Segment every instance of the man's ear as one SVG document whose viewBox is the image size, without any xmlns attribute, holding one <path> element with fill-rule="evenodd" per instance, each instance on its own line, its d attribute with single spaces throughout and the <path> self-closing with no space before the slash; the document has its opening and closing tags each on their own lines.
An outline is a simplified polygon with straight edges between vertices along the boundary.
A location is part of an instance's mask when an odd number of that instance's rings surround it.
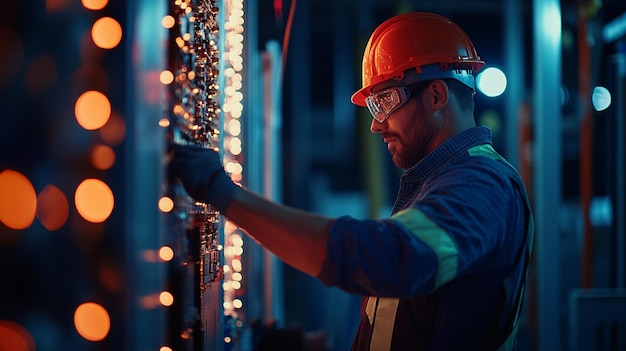
<svg viewBox="0 0 626 351">
<path fill-rule="evenodd" d="M 431 94 L 431 102 L 433 110 L 442 110 L 447 106 L 450 92 L 447 85 L 444 80 L 438 79 L 433 81 L 430 85 L 429 89 Z"/>
</svg>

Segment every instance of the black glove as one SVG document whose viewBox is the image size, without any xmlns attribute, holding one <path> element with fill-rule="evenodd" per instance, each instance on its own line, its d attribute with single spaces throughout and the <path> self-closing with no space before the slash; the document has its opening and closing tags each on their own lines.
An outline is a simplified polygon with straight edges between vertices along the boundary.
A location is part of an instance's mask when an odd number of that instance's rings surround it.
<svg viewBox="0 0 626 351">
<path fill-rule="evenodd" d="M 173 157 L 168 166 L 168 178 L 171 180 L 179 179 L 189 195 L 196 200 L 213 205 L 214 208 L 221 212 L 226 211 L 233 199 L 236 193 L 240 188 L 232 182 L 230 178 L 225 172 L 218 153 L 214 150 L 193 146 L 173 145 L 171 150 Z"/>
</svg>

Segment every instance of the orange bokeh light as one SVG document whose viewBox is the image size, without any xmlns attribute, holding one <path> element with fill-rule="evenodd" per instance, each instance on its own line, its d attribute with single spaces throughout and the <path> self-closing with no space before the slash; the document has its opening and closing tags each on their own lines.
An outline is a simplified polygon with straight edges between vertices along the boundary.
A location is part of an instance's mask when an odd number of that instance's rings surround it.
<svg viewBox="0 0 626 351">
<path fill-rule="evenodd" d="M 104 8 L 107 4 L 109 0 L 81 0 L 82 5 L 87 9 L 90 10 L 100 10 Z"/>
<path fill-rule="evenodd" d="M 159 298 L 160 303 L 164 306 L 170 306 L 172 305 L 174 301 L 174 297 L 173 296 L 170 292 L 166 291 L 164 291 L 160 293 Z"/>
<path fill-rule="evenodd" d="M 91 151 L 91 160 L 94 167 L 100 170 L 106 170 L 112 167 L 115 161 L 116 157 L 114 150 L 110 147 L 105 145 L 95 145 Z"/>
<path fill-rule="evenodd" d="M 45 228 L 50 231 L 59 230 L 66 222 L 69 215 L 69 206 L 67 198 L 60 189 L 52 185 L 47 185 L 41 192 L 37 198 L 37 203 L 36 216 Z"/>
<path fill-rule="evenodd" d="M 163 70 L 160 75 L 160 79 L 161 83 L 167 85 L 171 84 L 174 80 L 174 76 L 172 72 L 168 70 Z"/>
<path fill-rule="evenodd" d="M 171 15 L 167 15 L 163 17 L 161 22 L 163 27 L 168 29 L 173 28 L 176 23 L 176 19 L 172 16 Z"/>
<path fill-rule="evenodd" d="M 113 111 L 111 114 L 109 119 L 106 124 L 99 129 L 99 133 L 102 141 L 109 145 L 114 146 L 121 144 L 123 142 L 126 135 L 126 124 L 123 118 L 117 113 Z"/>
<path fill-rule="evenodd" d="M 166 118 L 163 118 L 158 121 L 159 126 L 166 128 L 170 126 L 170 121 Z"/>
<path fill-rule="evenodd" d="M 164 261 L 167 262 L 172 260 L 174 256 L 174 252 L 172 248 L 168 246 L 164 246 L 159 249 L 159 258 Z"/>
<path fill-rule="evenodd" d="M 114 206 L 114 197 L 112 192 L 108 185 L 102 181 L 97 179 L 85 179 L 77 188 L 75 194 L 75 202 L 76 208 L 80 215 L 86 220 L 90 222 L 97 223 L 104 222 L 110 215 Z"/>
<path fill-rule="evenodd" d="M 120 24 L 114 19 L 110 17 L 102 17 L 96 21 L 92 27 L 91 33 L 93 42 L 99 47 L 105 49 L 111 49 L 115 47 L 120 43 L 122 36 L 122 28 Z"/>
<path fill-rule="evenodd" d="M 99 341 L 104 339 L 108 333 L 110 328 L 110 318 L 105 308 L 98 304 L 93 302 L 86 302 L 77 307 L 74 314 L 74 324 L 77 331 L 84 339 L 91 341 Z"/>
<path fill-rule="evenodd" d="M 33 339 L 29 332 L 19 324 L 10 321 L 0 320 L 0 350 L 23 351 L 35 351 L 35 344 Z"/>
<path fill-rule="evenodd" d="M 78 98 L 75 104 L 75 116 L 79 124 L 84 128 L 88 130 L 94 130 L 100 128 L 107 123 L 111 114 L 111 106 L 107 97 L 99 91 L 87 91 Z"/>
<path fill-rule="evenodd" d="M 158 203 L 158 207 L 161 211 L 166 213 L 171 212 L 174 207 L 174 203 L 172 199 L 168 197 L 163 197 L 159 199 Z"/>
<path fill-rule="evenodd" d="M 30 182 L 25 176 L 18 172 L 13 170 L 5 170 L 0 173 L 0 221 L 12 229 L 25 229 L 31 225 L 35 217 L 37 205 L 37 197 L 34 188 Z"/>
</svg>

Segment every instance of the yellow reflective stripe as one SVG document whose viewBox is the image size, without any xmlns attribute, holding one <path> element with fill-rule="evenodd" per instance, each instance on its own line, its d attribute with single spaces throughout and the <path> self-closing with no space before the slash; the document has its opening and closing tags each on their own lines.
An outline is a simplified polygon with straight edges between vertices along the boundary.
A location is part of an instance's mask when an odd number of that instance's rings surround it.
<svg viewBox="0 0 626 351">
<path fill-rule="evenodd" d="M 399 212 L 390 218 L 398 222 L 432 249 L 438 258 L 438 268 L 433 289 L 437 288 L 455 277 L 458 269 L 458 250 L 453 240 L 448 233 L 441 228 L 434 222 L 428 218 L 425 214 L 418 210 L 413 208 L 409 208 Z"/>
<path fill-rule="evenodd" d="M 374 319 L 376 310 L 376 306 L 377 298 L 373 297 L 368 297 L 368 301 L 366 307 L 366 313 L 368 317 L 369 323 L 371 326 L 374 322 Z"/>
<path fill-rule="evenodd" d="M 370 350 L 382 351 L 386 351 L 390 350 L 395 322 L 395 320 L 399 299 L 395 298 L 376 298 L 370 297 L 365 311 L 369 311 L 370 303 L 375 306 L 375 318 L 371 317 L 368 312 L 368 316 L 371 322 L 373 318 L 375 324 L 372 327 L 372 335 L 370 343 Z"/>
</svg>

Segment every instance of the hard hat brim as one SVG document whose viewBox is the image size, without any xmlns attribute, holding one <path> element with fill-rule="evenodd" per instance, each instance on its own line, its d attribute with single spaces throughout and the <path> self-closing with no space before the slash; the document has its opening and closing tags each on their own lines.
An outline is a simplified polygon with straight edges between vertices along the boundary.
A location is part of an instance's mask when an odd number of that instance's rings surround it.
<svg viewBox="0 0 626 351">
<path fill-rule="evenodd" d="M 416 75 L 417 79 L 411 79 L 410 85 L 411 84 L 424 81 L 449 78 L 458 80 L 474 90 L 475 90 L 475 81 L 473 73 L 475 73 L 470 69 L 442 69 L 441 64 L 432 64 L 410 69 L 418 71 Z M 358 106 L 366 107 L 365 100 L 370 94 L 371 89 L 375 84 L 361 88 L 351 96 L 351 102 Z M 481 61 L 473 63 L 475 67 L 482 67 L 485 63 Z M 380 80 L 379 84 L 390 79 Z M 404 77 L 404 74 L 400 77 L 394 77 L 393 79 Z"/>
</svg>

